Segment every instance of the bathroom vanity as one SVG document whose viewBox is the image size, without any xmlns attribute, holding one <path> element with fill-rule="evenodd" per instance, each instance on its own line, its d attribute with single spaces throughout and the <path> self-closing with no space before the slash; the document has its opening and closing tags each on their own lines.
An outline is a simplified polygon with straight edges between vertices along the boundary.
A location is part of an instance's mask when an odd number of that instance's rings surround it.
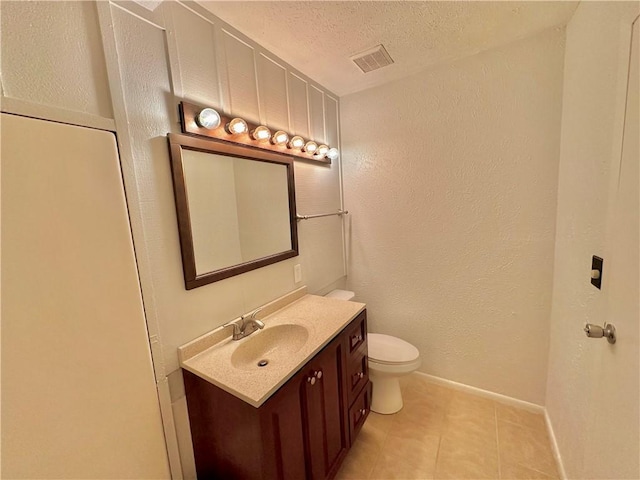
<svg viewBox="0 0 640 480">
<path fill-rule="evenodd" d="M 371 396 L 371 385 L 368 378 L 366 312 L 362 304 L 309 295 L 304 291 L 297 291 L 298 298 L 280 309 L 278 302 L 265 308 L 264 329 L 242 340 L 234 341 L 226 338 L 213 344 L 220 337 L 204 336 L 180 349 L 198 478 L 277 479 L 333 479 L 368 414 Z M 197 347 L 198 342 L 209 347 Z"/>
</svg>

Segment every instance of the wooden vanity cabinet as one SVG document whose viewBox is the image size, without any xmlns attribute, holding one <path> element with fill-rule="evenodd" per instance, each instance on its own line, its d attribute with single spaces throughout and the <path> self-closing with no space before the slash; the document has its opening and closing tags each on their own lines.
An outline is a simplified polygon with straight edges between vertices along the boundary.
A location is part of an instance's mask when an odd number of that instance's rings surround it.
<svg viewBox="0 0 640 480">
<path fill-rule="evenodd" d="M 308 478 L 317 479 L 333 478 L 349 448 L 349 426 L 343 415 L 347 407 L 344 394 L 345 362 L 343 343 L 339 337 L 332 342 L 309 362 L 302 370 L 303 374 L 300 382 L 301 402 Z"/>
<path fill-rule="evenodd" d="M 355 386 L 349 376 L 354 364 L 362 364 L 361 357 L 364 351 L 366 364 L 366 310 L 359 315 L 258 409 L 188 371 L 183 370 L 198 479 L 292 479 L 329 479 L 334 477 L 369 412 L 370 384 L 367 377 L 359 378 Z M 355 327 L 365 335 L 352 346 Z"/>
</svg>

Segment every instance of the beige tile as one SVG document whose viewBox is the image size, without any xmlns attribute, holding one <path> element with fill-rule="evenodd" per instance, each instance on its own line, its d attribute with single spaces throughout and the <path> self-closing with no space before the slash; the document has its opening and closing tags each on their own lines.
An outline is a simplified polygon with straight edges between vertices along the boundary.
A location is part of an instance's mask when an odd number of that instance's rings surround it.
<svg viewBox="0 0 640 480">
<path fill-rule="evenodd" d="M 546 431 L 546 425 L 544 415 L 540 413 L 533 412 L 515 407 L 496 403 L 496 412 L 497 420 L 512 423 L 523 427 Z"/>
<path fill-rule="evenodd" d="M 414 374 L 401 379 L 405 407 L 395 415 L 382 415 L 371 413 L 337 477 L 339 479 L 370 479 L 379 480 L 402 479 L 490 479 L 557 480 L 558 476 L 542 415 L 496 403 L 491 400 L 429 382 L 424 377 Z"/>
<path fill-rule="evenodd" d="M 403 409 L 399 412 L 393 415 L 393 422 L 390 431 L 398 435 L 412 436 L 412 434 L 421 434 L 425 432 L 432 435 L 439 435 L 443 426 L 445 414 L 445 407 L 433 405 L 427 401 L 416 401 L 405 402 Z"/>
<path fill-rule="evenodd" d="M 382 415 L 371 412 L 370 413 L 358 436 L 358 440 L 374 445 L 381 448 L 393 422 L 393 417 L 388 415 Z"/>
<path fill-rule="evenodd" d="M 369 478 L 382 480 L 401 479 L 433 479 L 439 441 L 439 435 L 424 435 L 419 438 L 413 437 L 396 436 L 392 431 L 387 438 L 378 460 Z"/>
<path fill-rule="evenodd" d="M 369 426 L 383 432 L 388 432 L 392 424 L 394 419 L 394 415 L 389 415 L 379 414 L 371 411 L 365 423 L 365 426 Z"/>
<path fill-rule="evenodd" d="M 539 471 L 550 476 L 557 476 L 557 470 L 555 461 L 546 432 L 540 430 L 522 427 L 508 422 L 498 422 L 498 443 L 501 461 L 507 464 L 518 465 Z"/>
<path fill-rule="evenodd" d="M 469 419 L 468 421 L 447 421 L 442 431 L 442 439 L 447 441 L 447 443 L 458 444 L 467 449 L 474 450 L 491 451 L 497 456 L 498 450 L 497 436 L 495 424 L 489 425 Z"/>
<path fill-rule="evenodd" d="M 459 391 L 455 391 L 449 404 L 448 412 L 453 414 L 460 413 L 467 415 L 474 415 L 491 418 L 495 419 L 495 401 L 482 397 Z"/>
<path fill-rule="evenodd" d="M 466 426 L 470 429 L 479 430 L 483 430 L 487 432 L 492 432 L 495 437 L 496 423 L 495 414 L 492 410 L 478 409 L 468 406 L 465 408 L 449 408 L 446 413 L 445 420 L 447 425 Z"/>
<path fill-rule="evenodd" d="M 367 479 L 379 457 L 379 453 L 383 445 L 378 445 L 376 441 L 362 434 L 365 430 L 364 425 L 359 436 L 347 455 L 336 477 L 336 480 L 358 480 Z"/>
<path fill-rule="evenodd" d="M 453 438 L 444 436 L 441 440 L 436 466 L 435 479 L 497 479 L 499 475 L 498 470 L 498 461 L 497 448 L 492 445 L 483 446 L 479 444 L 462 439 Z"/>
<path fill-rule="evenodd" d="M 452 399 L 446 414 L 444 426 L 442 430 L 443 437 L 458 442 L 464 442 L 469 448 L 476 445 L 482 448 L 489 448 L 494 449 L 497 455 L 497 440 L 494 402 L 487 399 L 457 392 Z"/>
<path fill-rule="evenodd" d="M 432 406 L 447 406 L 454 392 L 452 389 L 430 382 L 422 376 L 415 374 L 400 378 L 406 379 L 403 385 L 403 398 L 405 403 L 417 400 L 427 403 Z"/>
<path fill-rule="evenodd" d="M 559 476 L 555 475 L 551 476 L 523 466 L 521 465 L 514 465 L 502 462 L 501 461 L 500 470 L 500 478 L 504 480 L 558 480 Z"/>
</svg>

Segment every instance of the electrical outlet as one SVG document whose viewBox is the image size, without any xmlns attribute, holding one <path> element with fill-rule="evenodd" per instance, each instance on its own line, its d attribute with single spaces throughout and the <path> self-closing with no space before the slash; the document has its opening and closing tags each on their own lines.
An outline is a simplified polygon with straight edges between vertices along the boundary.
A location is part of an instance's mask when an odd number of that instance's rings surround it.
<svg viewBox="0 0 640 480">
<path fill-rule="evenodd" d="M 294 282 L 297 283 L 301 282 L 302 280 L 302 273 L 301 266 L 300 264 L 296 264 L 294 267 Z"/>
</svg>

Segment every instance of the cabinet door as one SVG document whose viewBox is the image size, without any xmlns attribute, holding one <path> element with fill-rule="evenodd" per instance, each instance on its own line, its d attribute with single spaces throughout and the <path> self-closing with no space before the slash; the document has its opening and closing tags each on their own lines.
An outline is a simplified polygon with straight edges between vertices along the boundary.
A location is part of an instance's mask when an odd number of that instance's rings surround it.
<svg viewBox="0 0 640 480">
<path fill-rule="evenodd" d="M 344 404 L 341 379 L 344 374 L 342 345 L 340 341 L 334 341 L 309 363 L 304 370 L 305 374 L 301 380 L 301 390 L 303 413 L 303 424 L 305 428 L 305 447 L 309 477 L 315 480 L 328 478 L 334 474 L 347 451 L 348 439 L 347 428 L 344 412 Z"/>
<path fill-rule="evenodd" d="M 304 479 L 307 475 L 306 471 L 302 415 L 298 386 L 303 376 L 299 373 L 279 390 L 260 410 L 263 436 L 264 462 L 262 466 L 262 478 L 272 480 L 293 480 Z"/>
</svg>

